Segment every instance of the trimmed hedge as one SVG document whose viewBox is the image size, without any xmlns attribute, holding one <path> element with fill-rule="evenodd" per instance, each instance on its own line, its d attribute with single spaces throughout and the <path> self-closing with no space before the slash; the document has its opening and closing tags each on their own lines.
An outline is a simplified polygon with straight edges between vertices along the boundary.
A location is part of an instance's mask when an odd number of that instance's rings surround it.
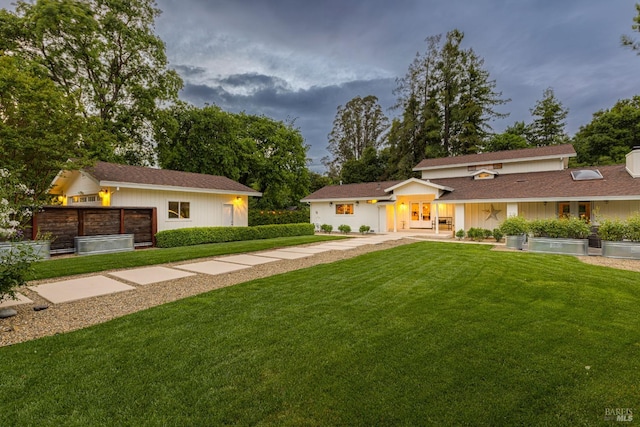
<svg viewBox="0 0 640 427">
<path fill-rule="evenodd" d="M 165 248 L 196 245 L 202 244 L 249 240 L 265 239 L 281 237 L 286 237 L 310 235 L 314 235 L 314 225 L 309 223 L 300 223 L 296 224 L 277 224 L 243 227 L 203 227 L 185 228 L 161 231 L 156 234 L 156 247 Z"/>
<path fill-rule="evenodd" d="M 248 216 L 248 222 L 249 226 L 253 226 L 275 224 L 293 224 L 306 223 L 310 222 L 310 209 L 308 207 L 297 210 L 267 210 L 249 209 Z"/>
</svg>

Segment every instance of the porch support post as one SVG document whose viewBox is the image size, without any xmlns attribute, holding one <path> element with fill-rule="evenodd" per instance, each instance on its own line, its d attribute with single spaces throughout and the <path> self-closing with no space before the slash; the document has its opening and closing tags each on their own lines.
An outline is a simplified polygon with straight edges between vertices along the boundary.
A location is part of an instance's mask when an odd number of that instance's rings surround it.
<svg viewBox="0 0 640 427">
<path fill-rule="evenodd" d="M 397 202 L 394 202 L 393 207 L 393 232 L 396 233 L 397 231 Z"/>
<path fill-rule="evenodd" d="M 435 234 L 439 234 L 439 207 L 438 203 L 436 203 L 434 204 L 435 208 Z"/>
<path fill-rule="evenodd" d="M 454 220 L 454 224 L 456 229 L 453 230 L 454 235 L 457 230 L 466 228 L 465 227 L 465 205 L 462 203 L 457 203 L 459 204 L 455 204 Z"/>
</svg>

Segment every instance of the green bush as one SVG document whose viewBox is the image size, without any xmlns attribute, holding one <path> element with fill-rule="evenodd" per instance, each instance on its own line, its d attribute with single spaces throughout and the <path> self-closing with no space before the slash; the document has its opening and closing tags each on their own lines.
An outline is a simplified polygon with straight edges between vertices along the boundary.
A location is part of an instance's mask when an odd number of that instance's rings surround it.
<svg viewBox="0 0 640 427">
<path fill-rule="evenodd" d="M 248 225 L 251 226 L 277 224 L 293 224 L 310 222 L 310 211 L 308 207 L 295 210 L 269 210 L 249 209 L 248 216 Z"/>
<path fill-rule="evenodd" d="M 484 239 L 488 239 L 492 237 L 493 236 L 493 232 L 491 230 L 487 229 L 484 229 L 482 230 Z"/>
<path fill-rule="evenodd" d="M 320 228 L 321 228 L 322 231 L 327 233 L 331 233 L 333 229 L 333 226 L 329 224 L 322 224 Z"/>
<path fill-rule="evenodd" d="M 203 227 L 185 228 L 161 231 L 156 234 L 156 243 L 157 247 L 164 248 L 236 241 L 247 240 L 267 239 L 271 238 L 310 235 L 314 235 L 314 225 L 309 223 L 302 223 L 298 224 L 277 224 L 246 227 Z"/>
<path fill-rule="evenodd" d="M 366 225 L 362 225 L 361 227 L 360 225 L 359 231 L 361 234 L 365 234 L 369 232 L 370 230 L 370 226 Z"/>
<path fill-rule="evenodd" d="M 480 241 L 484 240 L 485 237 L 484 230 L 480 228 L 475 228 L 473 227 L 469 229 L 467 233 L 467 237 L 475 241 Z"/>
<path fill-rule="evenodd" d="M 504 234 L 500 228 L 495 228 L 494 230 L 493 228 L 492 234 L 496 241 L 496 242 L 500 242 L 503 239 L 504 235 Z"/>
<path fill-rule="evenodd" d="M 464 229 L 461 229 L 457 231 L 455 235 L 459 240 L 462 240 L 466 235 L 466 233 Z"/>
<path fill-rule="evenodd" d="M 591 232 L 590 226 L 583 220 L 577 217 L 572 217 L 570 218 L 555 218 L 535 220 L 529 223 L 529 230 L 533 237 L 565 238 L 582 239 L 587 238 Z"/>
<path fill-rule="evenodd" d="M 609 241 L 622 241 L 625 237 L 627 233 L 627 227 L 626 223 L 618 219 L 612 220 L 608 219 L 601 222 L 598 231 L 598 235 L 602 240 Z"/>
<path fill-rule="evenodd" d="M 504 235 L 511 236 L 520 235 L 524 234 L 528 232 L 528 221 L 524 217 L 518 216 L 511 216 L 506 218 L 500 226 L 500 229 Z"/>
<path fill-rule="evenodd" d="M 640 242 L 640 213 L 636 213 L 628 218 L 627 217 L 626 224 L 626 229 L 625 238 L 631 241 L 636 242 Z"/>
<path fill-rule="evenodd" d="M 348 225 L 342 224 L 338 226 L 338 230 L 344 234 L 347 234 L 351 232 L 351 227 Z"/>
</svg>

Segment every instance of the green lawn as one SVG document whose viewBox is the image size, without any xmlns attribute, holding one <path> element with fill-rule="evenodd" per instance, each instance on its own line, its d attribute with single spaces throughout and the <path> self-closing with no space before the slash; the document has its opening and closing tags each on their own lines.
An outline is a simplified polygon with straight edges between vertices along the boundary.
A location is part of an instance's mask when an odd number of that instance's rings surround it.
<svg viewBox="0 0 640 427">
<path fill-rule="evenodd" d="M 343 236 L 333 235 L 313 235 L 307 236 L 286 237 L 260 240 L 230 242 L 161 249 L 156 248 L 142 249 L 131 252 L 77 256 L 65 258 L 55 258 L 33 264 L 33 272 L 29 280 L 35 280 L 103 271 L 112 269 L 127 268 L 175 262 L 193 259 L 239 253 L 243 253 L 270 249 L 274 248 L 320 242 L 328 240 L 343 239 Z"/>
<path fill-rule="evenodd" d="M 639 408 L 640 396 L 640 274 L 583 264 L 573 257 L 490 251 L 488 246 L 422 242 L 230 287 L 144 311 L 76 332 L 0 348 L 0 425 L 311 425 L 387 426 L 412 425 L 612 425 L 604 420 L 606 408 Z"/>
</svg>

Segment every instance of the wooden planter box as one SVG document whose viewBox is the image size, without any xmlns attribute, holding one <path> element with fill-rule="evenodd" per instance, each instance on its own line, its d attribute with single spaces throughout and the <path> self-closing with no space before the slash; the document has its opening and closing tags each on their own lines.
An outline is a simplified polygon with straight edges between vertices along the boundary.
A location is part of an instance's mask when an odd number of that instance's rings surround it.
<svg viewBox="0 0 640 427">
<path fill-rule="evenodd" d="M 531 237 L 529 238 L 528 249 L 531 252 L 540 253 L 563 254 L 567 255 L 586 256 L 588 255 L 589 241 L 588 239 L 571 239 L 553 238 Z"/>
<path fill-rule="evenodd" d="M 33 240 L 31 241 L 25 241 L 17 243 L 11 242 L 4 242 L 0 243 L 0 253 L 6 253 L 14 250 L 15 244 L 24 244 L 32 247 L 35 255 L 41 260 L 50 258 L 50 241 L 45 241 Z"/>
<path fill-rule="evenodd" d="M 602 241 L 602 256 L 611 258 L 634 259 L 640 259 L 640 242 L 620 241 Z"/>
<path fill-rule="evenodd" d="M 522 235 L 514 235 L 506 236 L 506 242 L 505 247 L 513 249 L 522 250 L 526 237 L 523 233 Z"/>
<path fill-rule="evenodd" d="M 78 255 L 83 255 L 105 253 L 110 253 L 130 251 L 134 250 L 134 234 L 118 234 L 115 235 L 78 236 L 74 238 L 75 242 L 75 250 Z"/>
</svg>

